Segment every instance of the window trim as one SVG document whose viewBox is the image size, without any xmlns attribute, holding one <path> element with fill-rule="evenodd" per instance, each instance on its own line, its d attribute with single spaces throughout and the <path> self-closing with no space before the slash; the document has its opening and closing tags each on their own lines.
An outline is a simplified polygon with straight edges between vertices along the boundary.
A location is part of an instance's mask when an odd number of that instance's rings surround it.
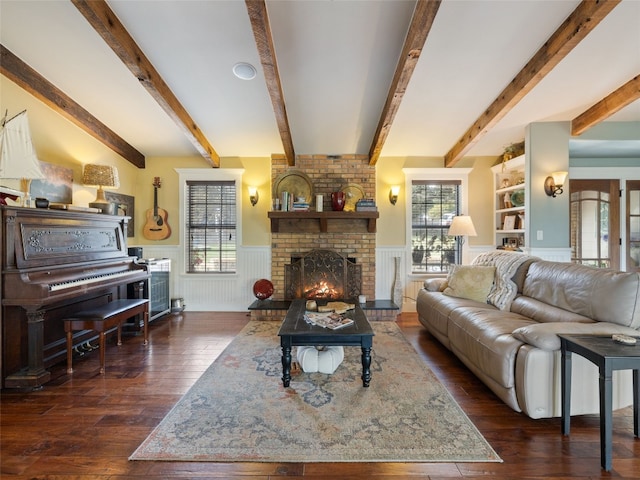
<svg viewBox="0 0 640 480">
<path fill-rule="evenodd" d="M 405 211 L 406 215 L 405 224 L 405 258 L 411 259 L 411 251 L 412 203 L 411 194 L 413 181 L 442 181 L 455 180 L 460 181 L 460 212 L 463 214 L 469 214 L 468 205 L 468 175 L 474 169 L 470 168 L 403 168 L 403 172 L 405 176 Z M 406 271 L 405 273 L 409 279 L 417 280 L 434 277 L 441 277 L 446 275 L 445 272 L 435 273 L 416 273 L 412 271 L 411 262 L 404 262 Z M 464 242 L 462 246 L 461 257 L 463 262 L 468 256 L 468 242 Z"/>
<path fill-rule="evenodd" d="M 179 193 L 180 211 L 182 216 L 180 226 L 181 230 L 180 241 L 180 246 L 182 261 L 181 275 L 204 277 L 219 277 L 230 278 L 230 276 L 238 276 L 242 269 L 242 255 L 240 255 L 240 251 L 242 244 L 242 176 L 244 172 L 244 168 L 216 169 L 211 168 L 203 169 L 179 169 L 175 169 L 179 176 Z M 188 217 L 188 208 L 186 195 L 187 185 L 187 181 L 234 181 L 236 189 L 236 204 L 237 208 L 236 215 L 236 271 L 233 273 L 211 272 L 203 273 L 193 273 L 187 271 L 187 266 L 188 258 L 186 250 L 187 244 L 185 222 Z"/>
</svg>

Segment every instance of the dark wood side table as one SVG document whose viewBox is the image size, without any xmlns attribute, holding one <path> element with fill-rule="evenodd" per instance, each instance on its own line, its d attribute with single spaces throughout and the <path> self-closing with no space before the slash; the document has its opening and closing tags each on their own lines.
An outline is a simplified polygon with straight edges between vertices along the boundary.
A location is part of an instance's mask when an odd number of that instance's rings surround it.
<svg viewBox="0 0 640 480">
<path fill-rule="evenodd" d="M 601 465 L 604 470 L 610 471 L 612 467 L 612 376 L 614 370 L 633 370 L 633 403 L 634 435 L 638 438 L 640 418 L 639 410 L 640 390 L 639 372 L 640 368 L 640 338 L 636 345 L 624 345 L 613 341 L 611 336 L 581 335 L 560 335 L 562 356 L 561 369 L 562 417 L 562 435 L 570 435 L 571 372 L 571 359 L 572 353 L 576 353 L 597 365 L 599 369 L 600 435 Z"/>
<path fill-rule="evenodd" d="M 362 308 L 356 303 L 355 309 L 349 311 L 345 314 L 354 320 L 354 324 L 337 330 L 325 328 L 307 323 L 304 318 L 306 303 L 304 299 L 292 300 L 292 302 L 278 333 L 281 338 L 283 374 L 282 378 L 284 387 L 289 387 L 291 378 L 291 354 L 292 346 L 361 346 L 362 353 L 361 358 L 363 370 L 362 376 L 363 386 L 368 388 L 371 378 L 370 366 L 371 362 L 371 351 L 374 333 L 372 328 Z"/>
</svg>

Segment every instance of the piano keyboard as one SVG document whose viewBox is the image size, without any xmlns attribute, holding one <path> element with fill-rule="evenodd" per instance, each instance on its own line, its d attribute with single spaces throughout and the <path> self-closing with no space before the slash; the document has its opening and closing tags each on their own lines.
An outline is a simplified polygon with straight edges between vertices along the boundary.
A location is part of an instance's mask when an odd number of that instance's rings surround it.
<svg viewBox="0 0 640 480">
<path fill-rule="evenodd" d="M 116 278 L 140 273 L 140 270 L 125 270 L 127 271 L 116 272 L 89 277 L 76 279 L 69 281 L 49 284 L 49 291 L 56 291 L 78 286 L 95 283 Z"/>
</svg>

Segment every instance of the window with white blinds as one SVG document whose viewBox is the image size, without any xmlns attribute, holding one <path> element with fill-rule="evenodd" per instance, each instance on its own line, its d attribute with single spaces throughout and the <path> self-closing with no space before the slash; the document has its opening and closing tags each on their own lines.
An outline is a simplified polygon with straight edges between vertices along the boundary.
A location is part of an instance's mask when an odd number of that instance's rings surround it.
<svg viewBox="0 0 640 480">
<path fill-rule="evenodd" d="M 457 238 L 446 235 L 454 216 L 459 215 L 460 209 L 460 191 L 462 182 L 458 180 L 414 180 L 412 184 L 411 197 L 411 217 L 412 273 L 436 273 L 447 272 L 452 264 L 461 263 L 461 244 Z"/>
<path fill-rule="evenodd" d="M 237 220 L 236 185 L 234 181 L 195 181 L 191 180 L 186 183 L 187 214 L 186 219 L 187 260 L 186 271 L 190 273 L 235 273 L 237 268 Z"/>
</svg>

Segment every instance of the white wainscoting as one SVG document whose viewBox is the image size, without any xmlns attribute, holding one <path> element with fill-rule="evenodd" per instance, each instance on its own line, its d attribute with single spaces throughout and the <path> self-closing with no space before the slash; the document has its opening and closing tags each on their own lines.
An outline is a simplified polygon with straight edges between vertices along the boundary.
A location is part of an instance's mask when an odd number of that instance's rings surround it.
<svg viewBox="0 0 640 480">
<path fill-rule="evenodd" d="M 543 260 L 559 262 L 571 262 L 571 249 L 566 247 L 559 247 L 557 248 L 525 248 L 524 253 L 541 258 Z M 475 257 L 482 253 L 496 250 L 493 246 L 487 245 L 489 246 L 473 246 L 469 247 L 469 261 L 463 263 L 471 263 Z"/>
<path fill-rule="evenodd" d="M 408 284 L 405 290 L 405 299 L 403 307 L 403 311 L 408 312 L 416 312 L 416 304 L 417 296 L 419 291 L 422 287 L 424 283 L 424 279 L 411 279 Z"/>
<path fill-rule="evenodd" d="M 238 251 L 238 273 L 226 275 L 218 274 L 184 274 L 184 257 L 182 247 L 176 246 L 152 246 L 144 245 L 143 250 L 144 258 L 170 258 L 172 262 L 171 281 L 170 286 L 171 298 L 184 298 L 185 310 L 190 311 L 246 311 L 248 307 L 255 299 L 252 290 L 254 282 L 261 278 L 270 278 L 271 264 L 271 250 L 269 246 L 251 247 L 240 247 Z"/>
<path fill-rule="evenodd" d="M 463 248 L 463 264 L 470 264 L 478 255 L 495 250 L 495 247 L 492 245 L 465 245 Z"/>
<path fill-rule="evenodd" d="M 406 293 L 407 277 L 407 271 L 405 262 L 406 258 L 406 246 L 390 246 L 388 247 L 378 247 L 376 250 L 376 290 L 375 288 L 376 299 L 383 300 L 388 300 L 392 299 L 392 292 L 395 273 L 395 268 L 394 257 L 401 257 L 400 263 L 401 277 L 402 284 Z"/>
<path fill-rule="evenodd" d="M 256 280 L 271 277 L 271 246 L 241 247 L 238 252 L 238 270 L 236 274 L 226 275 L 204 275 L 184 274 L 184 259 L 182 246 L 163 246 L 143 245 L 144 258 L 168 258 L 172 260 L 172 269 L 170 279 L 171 298 L 183 298 L 186 310 L 191 311 L 246 311 L 248 307 L 255 299 L 251 289 Z M 404 246 L 387 246 L 376 248 L 376 299 L 387 300 L 392 298 L 392 292 L 394 276 L 394 257 L 401 257 L 401 279 L 404 291 L 403 312 L 415 312 L 415 298 L 425 279 L 409 276 L 406 264 L 407 253 Z M 570 251 L 566 249 L 536 249 L 532 254 L 551 261 L 570 261 Z M 469 262 L 479 254 L 492 249 L 487 246 L 475 246 L 468 249 Z"/>
<path fill-rule="evenodd" d="M 571 248 L 533 248 L 529 250 L 529 254 L 540 258 L 544 260 L 558 262 L 571 262 Z"/>
<path fill-rule="evenodd" d="M 409 268 L 406 263 L 408 255 L 405 245 L 397 246 L 378 247 L 376 251 L 376 299 L 391 299 L 394 274 L 394 257 L 398 256 L 401 257 L 401 279 L 403 286 L 404 296 L 402 312 L 416 312 L 416 300 L 418 292 L 423 285 L 426 276 L 420 276 L 410 275 Z M 469 263 L 479 254 L 489 251 L 494 250 L 493 246 L 489 245 L 476 246 L 464 245 L 463 250 L 464 263 Z"/>
</svg>

